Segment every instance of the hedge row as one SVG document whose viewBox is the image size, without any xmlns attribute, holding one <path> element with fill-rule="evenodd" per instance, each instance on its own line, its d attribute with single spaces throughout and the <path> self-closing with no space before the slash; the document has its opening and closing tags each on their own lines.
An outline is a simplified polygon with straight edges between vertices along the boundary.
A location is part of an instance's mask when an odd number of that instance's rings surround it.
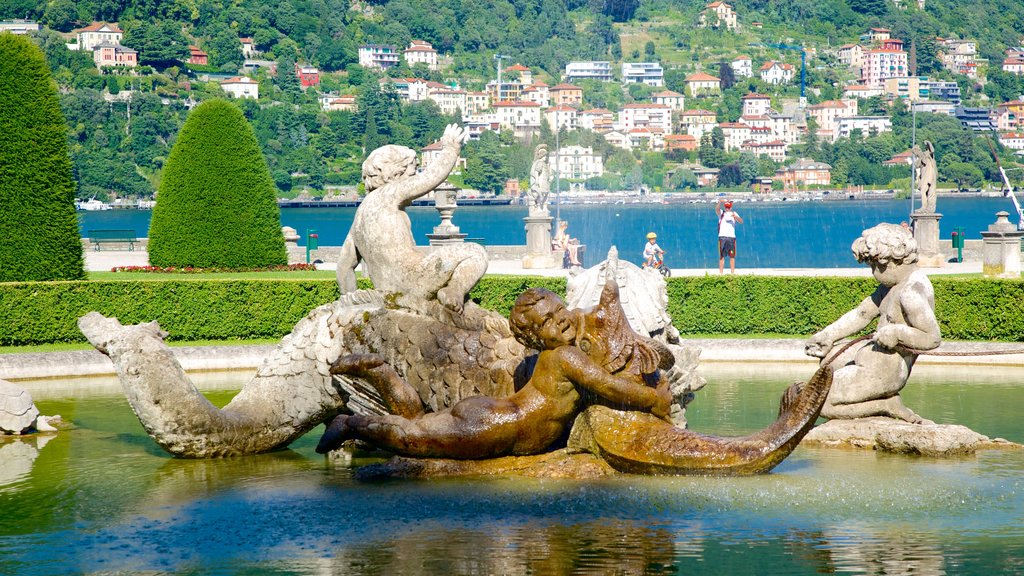
<svg viewBox="0 0 1024 576">
<path fill-rule="evenodd" d="M 218 281 L 181 279 L 145 281 L 4 283 L 0 288 L 0 345 L 26 345 L 84 341 L 75 324 L 78 317 L 94 309 L 129 324 L 157 319 L 173 341 L 280 338 L 312 309 L 339 297 L 334 280 L 244 280 Z M 669 279 L 669 311 L 682 334 L 769 334 L 807 336 L 836 319 L 873 291 L 876 283 L 868 278 L 844 278 L 719 276 Z M 956 340 L 1024 341 L 1024 282 L 977 279 L 933 278 L 936 297 L 936 312 L 945 338 Z M 518 276 L 486 276 L 469 295 L 482 306 L 507 315 L 516 296 L 528 287 L 544 287 L 564 295 L 565 279 Z M 361 279 L 361 288 L 370 284 Z"/>
</svg>

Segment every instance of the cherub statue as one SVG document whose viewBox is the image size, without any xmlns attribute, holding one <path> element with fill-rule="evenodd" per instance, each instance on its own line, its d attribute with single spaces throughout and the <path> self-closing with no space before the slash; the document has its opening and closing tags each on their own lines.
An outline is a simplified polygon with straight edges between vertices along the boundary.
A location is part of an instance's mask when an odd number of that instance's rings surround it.
<svg viewBox="0 0 1024 576">
<path fill-rule="evenodd" d="M 867 263 L 880 286 L 856 307 L 814 335 L 806 345 L 807 355 L 825 358 L 838 341 L 859 332 L 877 317 L 877 329 L 873 338 L 854 345 L 833 361 L 836 367 L 832 387 L 820 415 L 832 419 L 849 419 L 876 416 L 887 416 L 915 423 L 929 423 L 904 405 L 899 394 L 907 382 L 918 354 L 912 350 L 929 350 L 938 347 L 941 342 L 940 330 L 934 311 L 934 296 L 932 286 L 927 276 L 917 268 L 917 244 L 908 229 L 896 224 L 881 224 L 864 231 L 851 247 L 858 261 Z"/>
<path fill-rule="evenodd" d="M 367 193 L 357 210 L 351 227 L 342 247 L 337 269 L 337 279 L 343 295 L 356 290 L 355 269 L 362 260 L 375 288 L 383 293 L 398 295 L 398 304 L 418 310 L 425 303 L 435 299 L 452 312 L 461 312 L 468 292 L 487 270 L 486 249 L 475 243 L 445 245 L 425 255 L 416 247 L 406 209 L 416 199 L 428 193 L 445 180 L 456 163 L 467 132 L 453 124 L 447 126 L 441 139 L 442 153 L 420 173 L 416 174 L 416 153 L 410 148 L 387 144 L 373 151 L 362 164 L 363 179 Z"/>
<path fill-rule="evenodd" d="M 937 175 L 937 166 L 934 147 L 930 141 L 924 141 L 922 146 L 915 146 L 912 150 L 914 167 L 916 176 L 915 189 L 916 193 L 921 200 L 921 206 L 919 212 L 928 214 L 935 213 L 936 209 Z"/>
<path fill-rule="evenodd" d="M 534 160 L 531 167 L 529 192 L 531 213 L 539 211 L 546 211 L 547 199 L 550 193 L 551 171 L 548 159 L 548 151 L 546 145 L 541 144 L 537 146 L 534 152 Z"/>
</svg>

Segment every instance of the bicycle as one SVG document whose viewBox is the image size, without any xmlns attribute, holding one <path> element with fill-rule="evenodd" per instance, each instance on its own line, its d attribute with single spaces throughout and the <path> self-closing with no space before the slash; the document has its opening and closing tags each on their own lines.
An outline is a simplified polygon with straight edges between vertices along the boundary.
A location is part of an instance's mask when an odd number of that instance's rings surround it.
<svg viewBox="0 0 1024 576">
<path fill-rule="evenodd" d="M 655 254 L 653 262 L 649 264 L 645 262 L 642 268 L 646 268 L 650 267 L 655 269 L 665 278 L 671 277 L 671 269 L 665 266 L 663 256 L 664 252 Z"/>
</svg>

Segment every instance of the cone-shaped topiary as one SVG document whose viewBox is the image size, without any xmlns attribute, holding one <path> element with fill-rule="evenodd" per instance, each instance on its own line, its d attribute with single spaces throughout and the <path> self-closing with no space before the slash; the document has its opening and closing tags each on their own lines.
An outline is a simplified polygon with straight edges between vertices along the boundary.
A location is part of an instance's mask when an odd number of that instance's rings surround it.
<svg viewBox="0 0 1024 576">
<path fill-rule="evenodd" d="M 188 116 L 169 155 L 158 191 L 149 231 L 149 262 L 153 266 L 246 268 L 287 264 L 287 259 L 273 180 L 253 130 L 238 107 L 226 100 L 211 100 L 198 105 Z"/>
<path fill-rule="evenodd" d="M 75 185 L 72 176 L 72 166 L 67 150 L 67 130 L 54 84 L 42 52 L 26 37 L 0 33 L 0 282 L 84 278 L 83 254 L 74 202 Z"/>
</svg>

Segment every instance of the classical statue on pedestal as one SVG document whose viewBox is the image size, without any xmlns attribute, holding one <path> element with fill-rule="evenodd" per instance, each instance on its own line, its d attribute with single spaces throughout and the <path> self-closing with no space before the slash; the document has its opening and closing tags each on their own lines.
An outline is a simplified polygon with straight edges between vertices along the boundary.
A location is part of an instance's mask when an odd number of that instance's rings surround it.
<svg viewBox="0 0 1024 576">
<path fill-rule="evenodd" d="M 937 172 L 937 166 L 934 147 L 930 141 L 924 141 L 921 146 L 916 146 L 912 149 L 913 159 L 913 165 L 915 169 L 915 193 L 921 201 L 921 205 L 918 211 L 922 213 L 931 214 L 936 212 Z"/>
</svg>

